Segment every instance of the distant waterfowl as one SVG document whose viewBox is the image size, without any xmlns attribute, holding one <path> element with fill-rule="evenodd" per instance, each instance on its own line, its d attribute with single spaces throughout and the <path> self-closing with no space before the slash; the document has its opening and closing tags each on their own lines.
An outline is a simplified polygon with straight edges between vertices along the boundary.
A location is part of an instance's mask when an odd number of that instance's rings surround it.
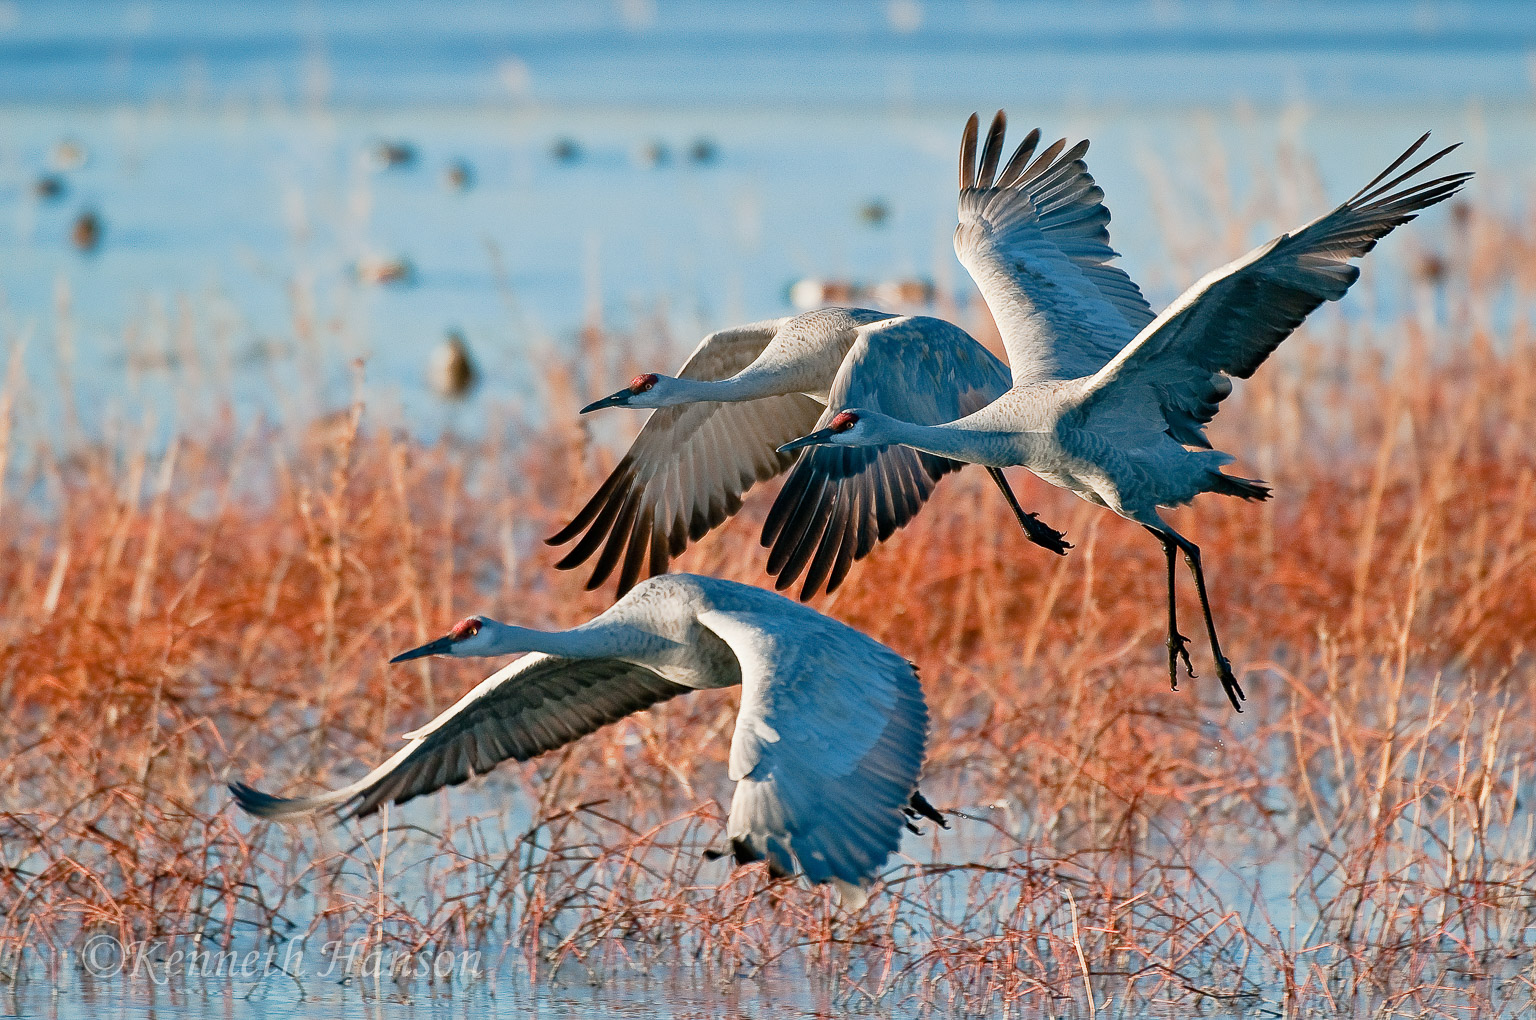
<svg viewBox="0 0 1536 1020">
<path fill-rule="evenodd" d="M 701 137 L 694 140 L 688 148 L 688 157 L 691 162 L 697 164 L 706 164 L 713 163 L 718 157 L 718 147 L 712 139 L 705 137 Z"/>
<path fill-rule="evenodd" d="M 101 242 L 103 231 L 103 224 L 99 215 L 94 210 L 85 210 L 78 214 L 72 224 L 71 231 L 71 241 L 75 248 L 86 253 L 95 251 Z"/>
<path fill-rule="evenodd" d="M 377 141 L 370 150 L 371 159 L 375 166 L 381 169 L 402 168 L 408 167 L 416 163 L 417 153 L 415 146 L 408 142 L 400 141 Z"/>
<path fill-rule="evenodd" d="M 671 152 L 665 142 L 658 140 L 651 140 L 642 144 L 637 150 L 637 158 L 642 165 L 649 168 L 654 168 L 662 166 L 670 162 Z"/>
<path fill-rule="evenodd" d="M 83 143 L 74 138 L 65 138 L 57 142 L 53 147 L 50 154 L 50 165 L 56 171 L 69 172 L 81 169 L 88 163 L 88 153 Z"/>
<path fill-rule="evenodd" d="M 932 304 L 937 293 L 932 281 L 918 278 L 893 279 L 869 285 L 852 281 L 809 277 L 796 281 L 788 287 L 787 296 L 791 305 L 799 310 L 805 311 L 832 305 L 847 305 L 866 300 L 877 306 L 893 306 L 907 309 Z"/>
<path fill-rule="evenodd" d="M 408 258 L 400 257 L 388 257 L 372 255 L 366 255 L 359 259 L 354 268 L 355 275 L 359 282 L 374 285 L 401 285 L 413 282 L 415 277 L 415 268 Z"/>
<path fill-rule="evenodd" d="M 550 147 L 550 155 L 555 161 L 564 164 L 569 164 L 579 161 L 582 156 L 582 151 L 580 146 L 575 140 L 568 137 L 562 137 L 554 140 Z"/>
<path fill-rule="evenodd" d="M 942 816 L 917 792 L 927 735 L 927 709 L 914 667 L 896 652 L 844 624 L 760 588 L 680 573 L 647 580 L 590 622 L 570 630 L 546 632 L 511 626 L 476 615 L 460 622 L 445 636 L 395 657 L 393 663 L 435 654 L 478 658 L 529 652 L 488 678 L 439 716 L 404 737 L 409 743 L 357 782 L 317 796 L 281 799 L 236 782 L 230 788 L 241 808 L 271 819 L 346 808 L 354 818 L 483 775 L 505 760 L 526 761 L 662 701 L 700 689 L 744 687 L 729 756 L 729 777 L 736 782 L 727 825 L 730 853 L 739 864 L 765 860 L 775 878 L 800 873 L 814 883 L 832 884 L 849 907 L 862 906 L 868 887 L 918 814 L 944 825 Z"/>
<path fill-rule="evenodd" d="M 832 305 L 849 305 L 860 299 L 864 292 L 863 287 L 849 281 L 813 278 L 805 278 L 791 283 L 787 295 L 792 306 L 801 311 L 808 311 Z"/>
<path fill-rule="evenodd" d="M 479 372 L 462 334 L 456 330 L 450 330 L 442 343 L 433 350 L 429 372 L 429 380 L 432 387 L 440 396 L 452 399 L 460 399 L 467 395 L 478 382 Z"/>
<path fill-rule="evenodd" d="M 41 201 L 54 201 L 60 199 L 66 191 L 66 185 L 64 179 L 59 174 L 45 173 L 38 176 L 34 181 L 31 189 L 34 196 Z"/>
<path fill-rule="evenodd" d="M 1391 177 L 1428 139 L 1424 135 L 1360 192 L 1328 214 L 1203 277 L 1156 318 L 1132 281 L 1111 263 L 1102 194 L 1082 163 L 1086 140 L 1066 150 L 1062 139 L 1035 157 L 1040 132 L 1032 131 L 999 173 L 1005 119 L 999 111 L 976 162 L 977 122 L 973 115 L 965 130 L 960 161 L 960 224 L 955 233 L 955 250 L 982 292 L 1000 330 L 1012 368 L 1013 387 L 985 407 L 951 423 L 919 423 L 909 415 L 851 401 L 821 429 L 780 449 L 854 449 L 902 444 L 932 456 L 992 466 L 1024 465 L 1044 479 L 1144 526 L 1164 546 L 1168 586 L 1168 670 L 1176 687 L 1179 658 L 1194 677 L 1184 637 L 1178 632 L 1174 594 L 1176 550 L 1182 552 L 1193 576 L 1219 677 L 1235 709 L 1245 695 L 1220 647 L 1209 604 L 1199 548 L 1163 521 L 1158 508 L 1185 504 L 1204 491 L 1260 500 L 1271 495 L 1266 485 L 1219 471 L 1233 457 L 1210 448 L 1204 429 L 1232 388 L 1230 375 L 1246 379 L 1316 306 L 1342 297 L 1360 273 L 1350 260 L 1364 256 L 1386 233 L 1460 190 L 1470 172 L 1407 183 L 1456 147 L 1451 146 Z"/>
<path fill-rule="evenodd" d="M 473 188 L 475 177 L 473 168 L 467 161 L 461 159 L 450 162 L 444 173 L 444 183 L 449 190 L 456 192 L 463 192 Z"/>
<path fill-rule="evenodd" d="M 931 280 L 908 278 L 883 281 L 876 284 L 869 291 L 875 303 L 885 306 L 910 307 L 933 304 L 937 291 Z"/>
<path fill-rule="evenodd" d="M 873 199 L 861 205 L 858 211 L 858 218 L 866 225 L 876 227 L 884 225 L 890 216 L 890 208 L 883 200 Z"/>
<path fill-rule="evenodd" d="M 1419 254 L 1415 261 L 1413 268 L 1413 276 L 1421 282 L 1432 285 L 1437 285 L 1443 282 L 1449 271 L 1449 267 L 1445 258 L 1437 253 L 1425 251 Z"/>
<path fill-rule="evenodd" d="M 546 541 L 553 544 L 577 543 L 555 566 L 570 570 L 597 556 L 587 587 L 596 589 L 618 568 L 620 594 L 648 574 L 664 573 L 671 558 L 738 511 L 750 486 L 794 467 L 768 514 L 760 541 L 770 550 L 766 568 L 782 591 L 804 574 L 800 598 L 836 589 L 853 565 L 916 516 L 938 481 L 959 464 L 896 446 L 851 454 L 839 450 L 799 459 L 777 448 L 851 405 L 877 405 L 915 421 L 944 422 L 985 405 L 1008 389 L 1007 367 L 965 332 L 944 320 L 852 308 L 829 308 L 716 332 L 704 338 L 675 377 L 645 372 L 627 387 L 582 409 L 584 414 L 607 406 L 656 409 L 612 474 L 566 527 Z M 990 472 L 1030 540 L 1058 554 L 1066 551 L 1060 534 L 1020 508 L 1000 469 Z"/>
</svg>

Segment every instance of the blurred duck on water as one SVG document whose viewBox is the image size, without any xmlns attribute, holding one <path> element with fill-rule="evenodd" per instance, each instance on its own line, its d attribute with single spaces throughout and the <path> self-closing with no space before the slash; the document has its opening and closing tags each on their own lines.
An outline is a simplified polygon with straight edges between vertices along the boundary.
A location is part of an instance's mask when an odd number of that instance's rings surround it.
<svg viewBox="0 0 1536 1020">
<path fill-rule="evenodd" d="M 429 368 L 429 382 L 433 390 L 441 396 L 450 399 L 462 399 L 470 393 L 479 381 L 479 371 L 462 333 L 457 330 L 450 330 L 440 344 L 433 350 Z"/>
<path fill-rule="evenodd" d="M 95 251 L 100 244 L 103 232 L 103 224 L 99 215 L 93 210 L 83 210 L 73 221 L 70 234 L 71 242 L 76 249 L 87 254 Z"/>
</svg>

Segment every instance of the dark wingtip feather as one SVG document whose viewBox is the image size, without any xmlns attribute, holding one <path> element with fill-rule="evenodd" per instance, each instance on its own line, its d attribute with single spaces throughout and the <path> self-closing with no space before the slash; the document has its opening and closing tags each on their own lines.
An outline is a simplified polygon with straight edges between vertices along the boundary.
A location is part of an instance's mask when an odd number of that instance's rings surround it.
<svg viewBox="0 0 1536 1020">
<path fill-rule="evenodd" d="M 601 585 L 619 564 L 621 555 L 625 551 L 635 519 L 640 510 L 641 496 L 640 489 L 629 490 L 613 522 L 602 550 L 594 567 L 588 590 L 592 590 L 594 585 Z"/>
<path fill-rule="evenodd" d="M 1033 128 L 1017 148 L 997 179 L 997 186 L 1004 188 L 1011 187 L 1019 179 L 1038 145 L 1041 137 L 1040 128 Z"/>
<path fill-rule="evenodd" d="M 1346 204 L 1351 204 L 1375 188 L 1380 182 L 1386 178 L 1423 146 L 1430 136 L 1430 132 L 1426 131 L 1405 151 L 1380 173 L 1348 200 Z"/>
<path fill-rule="evenodd" d="M 638 490 L 628 490 L 624 488 L 632 479 L 632 472 L 626 471 L 621 484 L 616 484 L 611 490 L 605 485 L 601 504 L 597 509 L 588 531 L 574 547 L 555 565 L 557 569 L 571 569 L 586 561 L 608 537 L 617 516 Z"/>
<path fill-rule="evenodd" d="M 1054 142 L 1038 155 L 1023 172 L 1022 176 L 1030 178 L 1037 177 L 1044 170 L 1055 162 L 1057 157 L 1066 146 L 1066 138 L 1061 138 Z"/>
<path fill-rule="evenodd" d="M 850 506 L 852 491 L 847 485 L 839 488 L 830 519 L 806 575 L 799 597 L 800 601 L 806 601 L 817 594 L 829 576 L 844 547 L 851 545 L 850 526 L 855 523 L 856 513 L 854 508 Z"/>
<path fill-rule="evenodd" d="M 976 170 L 975 161 L 979 116 L 974 112 L 967 121 L 962 138 L 959 167 L 959 184 L 961 191 L 973 187 L 976 179 L 975 174 Z"/>
<path fill-rule="evenodd" d="M 1376 189 L 1364 198 L 1365 201 L 1371 201 L 1389 193 L 1391 189 L 1403 183 L 1459 147 L 1460 143 L 1456 143 L 1439 151 Z M 1423 187 L 1422 184 L 1415 187 Z"/>
<path fill-rule="evenodd" d="M 635 585 L 640 579 L 647 556 L 653 543 L 654 506 L 646 506 L 644 510 L 636 516 L 628 541 L 628 546 L 623 562 L 619 584 L 622 589 L 627 590 Z"/>
<path fill-rule="evenodd" d="M 615 489 L 628 483 L 632 476 L 632 458 L 626 456 L 619 462 L 593 495 L 576 514 L 570 522 L 555 534 L 545 539 L 545 543 L 551 545 L 562 545 L 576 537 L 599 513 L 606 504 Z"/>
<path fill-rule="evenodd" d="M 289 799 L 273 796 L 241 782 L 228 783 L 228 788 L 238 806 L 246 812 L 259 817 L 271 818 L 281 814 L 284 806 L 290 803 Z"/>
<path fill-rule="evenodd" d="M 811 456 L 805 456 L 797 463 L 777 495 L 766 517 L 760 538 L 762 548 L 771 548 L 802 498 L 814 475 Z"/>
<path fill-rule="evenodd" d="M 1002 154 L 1003 139 L 1006 128 L 1006 116 L 1003 110 L 998 110 L 993 120 L 981 152 L 980 166 L 977 175 L 976 186 L 983 189 L 992 187 L 997 166 Z"/>
</svg>

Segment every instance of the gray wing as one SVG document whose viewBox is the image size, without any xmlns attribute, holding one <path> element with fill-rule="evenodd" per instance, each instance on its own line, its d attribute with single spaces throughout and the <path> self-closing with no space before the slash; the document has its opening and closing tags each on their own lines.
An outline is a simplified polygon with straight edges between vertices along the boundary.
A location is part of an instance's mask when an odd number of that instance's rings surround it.
<svg viewBox="0 0 1536 1020">
<path fill-rule="evenodd" d="M 789 587 L 804 573 L 799 598 L 808 599 L 824 586 L 829 593 L 839 587 L 852 565 L 916 516 L 942 476 L 963 466 L 958 462 L 901 446 L 847 447 L 828 445 L 810 448 L 792 470 L 768 514 L 761 541 L 770 551 L 767 568 L 779 591 Z M 940 424 L 977 411 L 1009 389 L 1008 367 L 957 326 L 933 317 L 901 317 L 862 327 L 831 386 L 829 404 L 815 427 L 824 427 L 836 412 L 851 407 L 875 410 L 917 424 Z"/>
<path fill-rule="evenodd" d="M 621 718 L 693 689 L 667 680 L 645 667 L 614 659 L 571 659 L 536 653 L 523 656 L 479 684 L 454 705 L 421 728 L 406 735 L 409 743 L 354 784 L 316 796 L 292 799 L 275 797 L 239 783 L 230 785 L 239 806 L 261 817 L 275 818 L 353 805 L 349 816 L 367 816 L 385 802 L 401 803 L 488 772 L 504 760 L 524 761 L 571 742 Z"/>
<path fill-rule="evenodd" d="M 1067 149 L 1063 138 L 1035 156 L 1040 136 L 1038 129 L 1029 134 L 993 182 L 1002 151 L 1005 117 L 999 110 L 976 164 L 977 117 L 967 122 L 960 159 L 959 223 L 954 238 L 956 253 L 977 284 L 1001 332 L 1016 385 L 1086 376 L 1099 369 L 1155 317 L 1136 284 L 1110 261 L 1118 256 L 1108 243 L 1109 210 L 1102 204 L 1103 194 L 1083 163 L 1087 140 Z"/>
<path fill-rule="evenodd" d="M 1427 133 L 1355 196 L 1305 227 L 1274 239 L 1198 281 L 1083 386 L 1078 405 L 1093 412 L 1109 428 L 1164 431 L 1186 445 L 1209 447 L 1203 431 L 1232 387 L 1229 375 L 1247 379 L 1322 301 L 1339 300 L 1360 275 L 1352 261 L 1370 252 L 1379 239 L 1423 210 L 1455 194 L 1472 174 L 1458 173 L 1397 188 L 1456 148 L 1453 144 L 1382 184 L 1426 142 Z"/>
<path fill-rule="evenodd" d="M 767 860 L 774 874 L 790 875 L 798 868 L 812 883 L 833 883 L 851 907 L 863 903 L 865 889 L 898 846 L 921 771 L 927 735 L 927 710 L 914 666 L 887 647 L 819 613 L 787 602 L 785 614 L 706 610 L 699 621 L 728 643 L 742 665 L 743 694 L 729 759 L 729 774 L 736 782 L 727 828 L 737 860 Z"/>
<path fill-rule="evenodd" d="M 566 527 L 545 541 L 554 546 L 581 539 L 555 566 L 570 570 L 598 556 L 586 588 L 597 589 L 622 563 L 617 590 L 621 596 L 643 577 L 666 572 L 670 559 L 739 510 L 745 493 L 755 484 L 780 474 L 794 462 L 794 455 L 778 454 L 777 447 L 813 429 L 823 407 L 813 398 L 797 393 L 732 403 L 704 402 L 654 410 L 628 451 L 603 484 Z M 712 333 L 700 343 L 679 373 L 682 378 L 717 380 L 732 376 L 755 361 L 787 318 Z"/>
</svg>

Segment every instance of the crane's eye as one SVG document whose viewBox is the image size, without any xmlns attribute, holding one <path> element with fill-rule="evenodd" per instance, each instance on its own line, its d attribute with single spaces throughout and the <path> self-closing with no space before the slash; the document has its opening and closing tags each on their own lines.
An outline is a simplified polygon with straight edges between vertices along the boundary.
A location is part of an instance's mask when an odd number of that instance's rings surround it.
<svg viewBox="0 0 1536 1020">
<path fill-rule="evenodd" d="M 637 394 L 651 390 L 656 384 L 658 380 L 657 374 L 646 373 L 635 377 L 631 382 L 630 387 L 631 392 Z"/>
<path fill-rule="evenodd" d="M 474 636 L 480 631 L 482 624 L 478 618 L 473 617 L 462 620 L 449 631 L 449 637 L 454 641 L 461 641 Z"/>
<path fill-rule="evenodd" d="M 852 412 L 844 411 L 836 415 L 829 424 L 829 428 L 834 432 L 839 433 L 845 432 L 853 427 L 859 420 L 858 416 Z"/>
</svg>

